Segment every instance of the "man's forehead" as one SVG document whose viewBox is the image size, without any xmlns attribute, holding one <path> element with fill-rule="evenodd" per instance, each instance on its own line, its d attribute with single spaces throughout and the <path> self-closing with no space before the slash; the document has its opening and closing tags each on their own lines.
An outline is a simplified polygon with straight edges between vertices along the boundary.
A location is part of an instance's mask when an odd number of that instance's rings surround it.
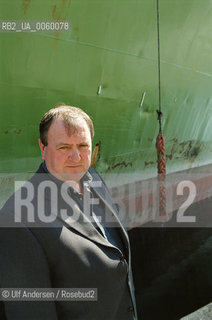
<svg viewBox="0 0 212 320">
<path fill-rule="evenodd" d="M 59 119 L 55 119 L 52 123 L 50 127 L 48 132 L 48 136 L 53 136 L 54 138 L 58 138 L 61 136 L 65 136 L 70 137 L 74 135 L 81 135 L 85 136 L 89 134 L 89 138 L 90 136 L 90 131 L 87 124 L 84 119 L 76 119 L 76 122 L 72 125 L 74 126 L 70 125 L 69 127 L 65 124 L 63 120 Z"/>
<path fill-rule="evenodd" d="M 71 121 L 70 120 L 70 124 L 65 123 L 62 119 L 57 119 L 53 120 L 53 121 L 49 129 L 50 130 L 67 131 L 71 133 L 75 132 L 89 129 L 87 124 L 85 120 L 80 118 L 78 119 L 73 119 L 73 125 Z"/>
</svg>

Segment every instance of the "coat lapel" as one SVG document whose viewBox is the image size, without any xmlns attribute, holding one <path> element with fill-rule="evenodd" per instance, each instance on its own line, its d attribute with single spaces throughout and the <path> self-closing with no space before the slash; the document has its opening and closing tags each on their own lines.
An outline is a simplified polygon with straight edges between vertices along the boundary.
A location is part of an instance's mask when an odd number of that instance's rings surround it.
<svg viewBox="0 0 212 320">
<path fill-rule="evenodd" d="M 58 214 L 56 211 L 52 210 L 52 214 L 56 217 L 56 221 L 55 225 L 56 227 L 60 227 L 64 226 L 68 228 L 72 228 L 74 229 L 85 237 L 99 244 L 110 247 L 114 248 L 114 247 L 95 227 L 88 219 L 79 208 L 75 203 L 75 206 L 72 205 L 73 213 L 73 215 L 63 214 Z"/>
<path fill-rule="evenodd" d="M 92 190 L 96 193 L 97 197 L 99 197 L 108 209 L 105 214 L 107 215 L 107 221 L 111 221 L 113 226 L 116 227 L 118 227 L 120 230 L 121 236 L 124 243 L 128 251 L 129 249 L 129 239 L 127 233 L 118 217 L 116 210 L 114 209 L 112 205 L 113 201 L 111 196 L 110 195 L 109 191 L 105 188 L 92 187 Z"/>
</svg>

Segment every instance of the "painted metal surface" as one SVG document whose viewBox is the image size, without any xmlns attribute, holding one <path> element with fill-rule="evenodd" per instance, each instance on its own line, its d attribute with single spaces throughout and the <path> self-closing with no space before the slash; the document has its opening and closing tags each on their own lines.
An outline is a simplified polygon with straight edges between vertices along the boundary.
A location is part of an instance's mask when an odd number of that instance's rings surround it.
<svg viewBox="0 0 212 320">
<path fill-rule="evenodd" d="M 94 145 L 101 140 L 101 150 L 95 168 L 103 174 L 115 174 L 112 184 L 121 183 L 122 174 L 127 174 L 128 183 L 157 175 L 155 140 L 158 132 L 158 126 L 156 110 L 158 106 L 158 90 L 156 0 L 90 0 L 22 0 L 10 1 L 0 0 L 0 20 L 70 20 L 72 25 L 72 31 L 64 33 L 0 33 L 0 94 L 1 100 L 0 113 L 0 147 L 1 151 L 0 164 L 0 173 L 34 172 L 41 160 L 37 143 L 38 133 L 38 124 L 43 113 L 58 102 L 80 106 L 92 116 L 96 130 Z M 210 163 L 212 154 L 212 100 L 211 95 L 212 73 L 212 58 L 211 54 L 212 44 L 212 0 L 159 0 L 160 12 L 161 76 L 163 123 L 163 132 L 166 138 L 167 162 L 167 172 L 173 172 Z"/>
</svg>

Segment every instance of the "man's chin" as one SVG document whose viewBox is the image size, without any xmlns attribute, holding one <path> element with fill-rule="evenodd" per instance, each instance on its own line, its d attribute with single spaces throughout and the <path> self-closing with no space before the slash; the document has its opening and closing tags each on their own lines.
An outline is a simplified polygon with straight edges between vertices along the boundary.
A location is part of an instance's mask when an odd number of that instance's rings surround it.
<svg viewBox="0 0 212 320">
<path fill-rule="evenodd" d="M 72 181 L 79 182 L 82 177 L 84 176 L 85 172 L 81 172 L 77 173 L 77 172 L 75 173 L 62 173 L 61 176 L 62 180 L 68 182 L 68 181 Z"/>
</svg>

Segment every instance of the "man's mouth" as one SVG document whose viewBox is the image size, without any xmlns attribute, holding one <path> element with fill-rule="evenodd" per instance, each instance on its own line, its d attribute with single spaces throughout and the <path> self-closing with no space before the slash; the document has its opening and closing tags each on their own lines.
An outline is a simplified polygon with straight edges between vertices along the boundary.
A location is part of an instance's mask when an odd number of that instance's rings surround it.
<svg viewBox="0 0 212 320">
<path fill-rule="evenodd" d="M 72 168 L 77 168 L 82 166 L 80 165 L 69 165 L 65 167 Z"/>
</svg>

